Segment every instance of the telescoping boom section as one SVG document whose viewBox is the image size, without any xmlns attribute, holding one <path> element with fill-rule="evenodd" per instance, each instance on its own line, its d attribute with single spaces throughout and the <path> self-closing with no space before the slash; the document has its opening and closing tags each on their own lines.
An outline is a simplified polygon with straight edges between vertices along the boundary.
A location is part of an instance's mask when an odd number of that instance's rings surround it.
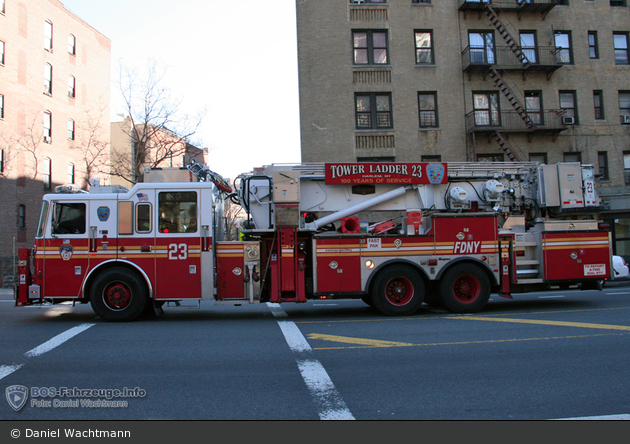
<svg viewBox="0 0 630 444">
<path fill-rule="evenodd" d="M 236 178 L 234 192 L 222 177 L 198 165 L 189 168 L 191 175 L 174 172 L 170 181 L 168 171 L 154 172 L 155 181 L 137 184 L 130 190 L 93 186 L 88 193 L 58 193 L 45 196 L 34 249 L 20 250 L 19 282 L 15 305 L 68 301 L 91 304 L 97 315 L 106 320 L 129 321 L 144 313 L 158 314 L 172 302 L 213 300 L 215 305 L 300 302 L 328 298 L 359 298 L 385 315 L 410 315 L 424 303 L 440 306 L 456 314 L 482 311 L 493 291 L 509 299 L 516 293 L 573 286 L 585 289 L 601 288 L 600 281 L 611 278 L 611 233 L 599 220 L 601 201 L 596 192 L 592 166 L 573 163 L 542 165 L 531 163 L 379 163 L 333 163 L 263 166 Z M 244 208 L 239 240 L 226 240 L 224 203 Z"/>
</svg>

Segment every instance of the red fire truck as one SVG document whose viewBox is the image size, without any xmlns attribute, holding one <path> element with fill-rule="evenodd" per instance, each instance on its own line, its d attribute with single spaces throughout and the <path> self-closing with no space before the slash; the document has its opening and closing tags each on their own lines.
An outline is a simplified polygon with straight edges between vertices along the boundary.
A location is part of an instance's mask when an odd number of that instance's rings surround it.
<svg viewBox="0 0 630 444">
<path fill-rule="evenodd" d="M 611 278 L 611 233 L 597 218 L 602 205 L 596 191 L 592 165 L 573 163 L 542 165 L 529 163 L 374 163 L 324 163 L 264 166 L 236 178 L 234 191 L 219 175 L 196 163 L 185 169 L 149 170 L 143 183 L 127 188 L 92 185 L 89 192 L 63 187 L 44 197 L 34 248 L 19 250 L 19 282 L 16 294 L 16 306 L 67 301 L 91 304 L 96 314 L 104 320 L 129 321 L 146 312 L 160 314 L 166 302 L 214 300 L 216 305 L 297 302 L 328 298 L 359 298 L 385 315 L 411 315 L 424 303 L 438 305 L 456 314 L 482 311 L 492 291 L 510 299 L 514 293 L 570 287 L 597 288 L 601 280 Z M 227 199 L 245 210 L 241 241 L 225 241 L 224 206 Z"/>
</svg>

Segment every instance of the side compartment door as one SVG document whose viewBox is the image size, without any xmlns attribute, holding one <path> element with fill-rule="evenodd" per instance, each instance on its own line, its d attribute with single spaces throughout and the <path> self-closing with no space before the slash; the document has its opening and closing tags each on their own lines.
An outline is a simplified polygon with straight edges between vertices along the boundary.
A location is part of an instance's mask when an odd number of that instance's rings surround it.
<svg viewBox="0 0 630 444">
<path fill-rule="evenodd" d="M 360 238 L 317 238 L 315 252 L 316 262 L 316 292 L 333 294 L 344 293 L 359 293 L 361 290 L 361 259 Z"/>
<path fill-rule="evenodd" d="M 155 258 L 156 254 L 155 235 L 156 231 L 155 212 L 155 190 L 140 190 L 129 199 L 118 201 L 118 259 L 134 263 L 140 269 L 145 273 L 152 286 L 155 282 Z"/>
<path fill-rule="evenodd" d="M 46 298 L 80 298 L 82 285 L 89 268 L 90 257 L 89 253 L 90 243 L 88 227 L 86 217 L 90 209 L 90 201 L 63 200 L 52 201 L 51 222 L 44 235 L 42 296 Z"/>
<path fill-rule="evenodd" d="M 195 299 L 201 298 L 201 281 L 202 277 L 201 260 L 201 228 L 198 223 L 200 189 L 175 189 L 171 191 L 157 191 L 157 215 L 158 231 L 156 235 L 156 272 L 155 299 L 160 300 Z"/>
</svg>

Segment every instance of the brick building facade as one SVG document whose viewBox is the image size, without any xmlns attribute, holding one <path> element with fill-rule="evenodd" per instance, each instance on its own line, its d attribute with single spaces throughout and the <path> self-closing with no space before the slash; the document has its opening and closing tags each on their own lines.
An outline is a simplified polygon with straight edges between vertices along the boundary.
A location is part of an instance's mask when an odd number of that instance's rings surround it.
<svg viewBox="0 0 630 444">
<path fill-rule="evenodd" d="M 3 222 L 0 226 L 0 287 L 12 285 L 13 279 L 13 248 L 31 247 L 35 235 L 43 194 L 54 191 L 55 186 L 72 182 L 86 189 L 89 169 L 92 176 L 106 179 L 108 175 L 104 167 L 108 164 L 111 43 L 109 39 L 70 12 L 57 0 L 0 0 L 0 201 Z"/>
<path fill-rule="evenodd" d="M 302 158 L 304 162 L 381 160 L 386 161 L 537 161 L 545 163 L 576 161 L 597 166 L 599 190 L 609 208 L 604 217 L 615 225 L 616 253 L 630 259 L 630 72 L 629 51 L 630 11 L 625 0 L 337 0 L 297 1 L 297 14 Z"/>
</svg>

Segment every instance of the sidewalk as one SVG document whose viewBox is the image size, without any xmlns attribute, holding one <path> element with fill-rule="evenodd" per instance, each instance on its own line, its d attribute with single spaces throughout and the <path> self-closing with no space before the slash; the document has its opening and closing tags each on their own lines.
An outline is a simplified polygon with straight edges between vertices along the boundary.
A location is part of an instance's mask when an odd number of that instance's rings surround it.
<svg viewBox="0 0 630 444">
<path fill-rule="evenodd" d="M 0 300 L 12 300 L 14 299 L 13 290 L 12 288 L 0 288 Z"/>
</svg>

